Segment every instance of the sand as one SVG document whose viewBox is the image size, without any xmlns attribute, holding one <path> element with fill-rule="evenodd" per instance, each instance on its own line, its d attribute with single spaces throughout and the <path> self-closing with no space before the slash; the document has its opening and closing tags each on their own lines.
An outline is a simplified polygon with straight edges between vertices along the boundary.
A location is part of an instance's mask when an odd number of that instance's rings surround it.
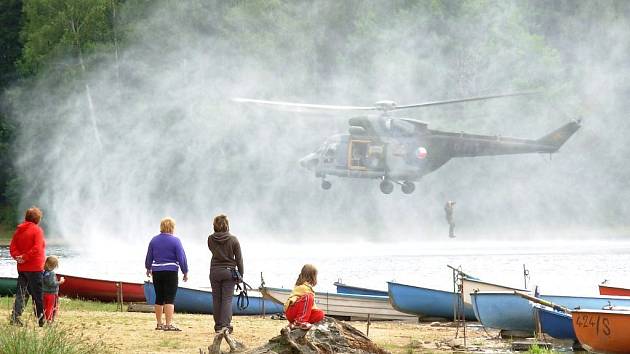
<svg viewBox="0 0 630 354">
<path fill-rule="evenodd" d="M 89 341 L 102 341 L 114 353 L 199 353 L 200 348 L 206 350 L 214 337 L 212 315 L 175 314 L 175 323 L 183 332 L 168 332 L 155 330 L 156 319 L 152 313 L 67 310 L 62 308 L 56 321 L 55 325 L 82 336 Z M 395 353 L 452 352 L 459 345 L 463 345 L 463 329 L 448 323 L 387 322 L 372 322 L 369 331 L 369 338 L 385 349 Z M 233 336 L 250 348 L 262 346 L 271 338 L 279 334 L 281 328 L 287 325 L 287 321 L 255 316 L 237 316 L 232 319 L 235 330 Z M 479 349 L 492 349 L 507 348 L 509 343 L 496 339 L 496 331 L 487 333 L 478 325 L 468 326 L 466 332 L 466 342 L 468 351 L 479 351 Z M 347 322 L 366 334 L 367 322 Z M 7 319 L 10 311 L 4 307 L 0 312 Z M 225 351 L 230 350 L 224 342 Z M 455 339 L 457 333 L 459 338 Z"/>
</svg>

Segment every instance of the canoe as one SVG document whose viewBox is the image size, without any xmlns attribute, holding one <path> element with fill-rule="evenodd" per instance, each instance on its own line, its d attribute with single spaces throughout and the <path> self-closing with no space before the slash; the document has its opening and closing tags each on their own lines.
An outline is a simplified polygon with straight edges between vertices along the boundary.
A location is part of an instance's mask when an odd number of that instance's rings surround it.
<svg viewBox="0 0 630 354">
<path fill-rule="evenodd" d="M 527 300 L 513 293 L 513 291 L 504 291 L 500 292 L 479 292 L 471 294 L 472 307 L 479 322 L 485 327 L 511 331 L 518 331 L 533 332 L 535 324 L 533 317 L 533 309 L 531 303 Z"/>
<path fill-rule="evenodd" d="M 117 302 L 118 283 L 122 288 L 123 302 L 144 302 L 145 300 L 142 283 L 120 282 L 112 280 L 95 279 L 61 274 L 57 274 L 58 278 L 64 276 L 65 282 L 59 286 L 59 295 L 68 297 L 102 301 L 105 302 Z"/>
<path fill-rule="evenodd" d="M 567 313 L 557 311 L 549 307 L 538 304 L 533 304 L 534 308 L 537 312 L 542 331 L 554 338 L 559 339 L 568 339 L 577 340 L 572 321 L 572 315 Z"/>
<path fill-rule="evenodd" d="M 407 320 L 416 319 L 416 316 L 403 313 L 396 310 L 390 305 L 388 296 L 361 295 L 320 292 L 316 292 L 315 297 L 315 302 L 318 308 L 322 309 L 328 316 L 352 320 L 366 320 L 369 314 L 371 320 Z M 261 290 L 263 296 L 274 301 L 279 304 L 284 304 L 292 290 L 279 288 L 263 287 Z"/>
<path fill-rule="evenodd" d="M 599 285 L 599 294 L 602 295 L 623 296 L 630 296 L 630 289 L 627 288 L 610 286 L 603 283 Z"/>
<path fill-rule="evenodd" d="M 573 325 L 577 338 L 584 348 L 592 352 L 607 353 L 630 353 L 630 323 L 630 312 L 626 311 L 602 310 L 575 310 L 573 313 Z"/>
<path fill-rule="evenodd" d="M 7 277 L 0 277 L 0 296 L 10 296 L 15 294 L 17 287 L 17 278 Z"/>
<path fill-rule="evenodd" d="M 338 282 L 333 283 L 336 287 L 337 293 L 363 295 L 388 296 L 387 291 L 352 286 Z"/>
<path fill-rule="evenodd" d="M 479 292 L 471 294 L 471 298 L 473 303 L 473 309 L 478 320 L 486 327 L 505 330 L 520 331 L 534 331 L 535 326 L 534 317 L 533 306 L 531 302 L 513 293 L 513 291 L 505 292 Z M 607 305 L 618 306 L 630 306 L 630 298 L 622 297 L 611 297 L 599 296 L 595 297 L 579 296 L 555 295 L 543 295 L 538 296 L 542 299 L 571 309 L 581 308 L 590 309 L 600 309 Z"/>
<path fill-rule="evenodd" d="M 498 284 L 482 281 L 478 279 L 469 277 L 462 277 L 462 282 L 464 298 L 464 303 L 470 305 L 472 304 L 470 294 L 474 292 L 493 292 L 512 291 L 517 290 L 526 292 L 529 291 L 525 289 L 515 288 Z"/>
<path fill-rule="evenodd" d="M 415 315 L 419 317 L 437 317 L 449 319 L 453 320 L 455 307 L 462 304 L 460 295 L 452 292 L 402 284 L 394 282 L 388 282 L 388 291 L 390 302 L 395 310 L 406 313 Z M 466 320 L 477 321 L 471 305 L 464 305 L 464 312 Z"/>
<path fill-rule="evenodd" d="M 190 288 L 186 287 L 178 287 L 175 302 L 175 311 L 179 313 L 213 314 L 213 299 L 212 292 L 208 290 Z M 232 310 L 234 315 L 259 315 L 263 313 L 268 314 L 283 313 L 283 306 L 262 298 L 259 291 L 248 291 L 249 304 L 247 308 L 243 309 L 238 308 L 236 294 L 233 298 L 232 305 Z M 155 290 L 152 282 L 144 282 L 144 293 L 146 297 L 147 304 L 155 305 Z"/>
</svg>

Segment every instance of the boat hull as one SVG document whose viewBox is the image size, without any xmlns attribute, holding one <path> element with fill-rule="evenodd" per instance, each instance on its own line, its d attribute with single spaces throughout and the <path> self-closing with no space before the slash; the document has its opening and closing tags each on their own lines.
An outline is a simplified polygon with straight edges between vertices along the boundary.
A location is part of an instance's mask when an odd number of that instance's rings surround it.
<svg viewBox="0 0 630 354">
<path fill-rule="evenodd" d="M 599 284 L 599 291 L 600 295 L 619 296 L 630 296 L 630 289 L 619 287 L 608 286 L 603 284 Z"/>
<path fill-rule="evenodd" d="M 522 331 L 534 331 L 535 325 L 534 318 L 533 305 L 527 300 L 511 292 L 480 292 L 471 294 L 475 314 L 480 322 L 486 327 L 505 330 Z M 570 309 L 580 308 L 593 309 L 599 309 L 610 304 L 610 305 L 623 307 L 630 306 L 630 299 L 622 297 L 597 297 L 554 295 L 539 295 L 541 299 L 563 306 Z"/>
<path fill-rule="evenodd" d="M 388 282 L 388 292 L 390 302 L 395 309 L 402 312 L 415 315 L 419 317 L 437 317 L 449 319 L 453 319 L 455 307 L 462 304 L 460 295 L 452 292 L 414 286 L 392 282 Z M 471 305 L 464 305 L 464 312 L 466 320 L 477 321 Z"/>
<path fill-rule="evenodd" d="M 380 296 L 345 294 L 333 293 L 318 293 L 315 294 L 315 303 L 318 308 L 323 310 L 327 316 L 353 320 L 366 320 L 369 314 L 370 320 L 411 320 L 417 318 L 416 316 L 403 313 L 396 310 L 391 306 L 386 296 Z M 289 296 L 291 291 L 287 289 L 265 287 L 260 290 L 264 297 L 272 300 L 281 305 L 285 303 Z"/>
<path fill-rule="evenodd" d="M 0 296 L 7 296 L 14 295 L 16 291 L 17 287 L 17 278 L 7 277 L 0 277 Z"/>
<path fill-rule="evenodd" d="M 59 294 L 63 296 L 107 302 L 117 302 L 118 283 L 122 286 L 123 302 L 144 302 L 145 300 L 143 288 L 141 283 L 122 282 L 118 282 L 110 280 L 94 279 L 61 274 L 57 274 L 58 278 L 64 276 L 65 282 L 59 286 Z"/>
<path fill-rule="evenodd" d="M 526 292 L 529 290 L 510 287 L 488 282 L 481 281 L 477 279 L 473 279 L 468 277 L 462 277 L 462 284 L 465 304 L 472 305 L 471 297 L 470 294 L 476 292 L 495 292 L 512 291 L 517 290 Z"/>
<path fill-rule="evenodd" d="M 203 314 L 213 314 L 213 296 L 211 291 L 181 287 L 178 287 L 174 305 L 176 312 Z M 238 309 L 237 296 L 233 296 L 232 309 L 234 315 L 258 315 L 264 313 L 268 314 L 283 313 L 283 307 L 269 300 L 265 300 L 259 295 L 254 295 L 251 290 L 249 293 L 249 305 L 244 309 Z M 155 305 L 155 290 L 152 282 L 144 282 L 144 292 L 148 304 Z"/>
<path fill-rule="evenodd" d="M 590 351 L 604 353 L 630 353 L 630 323 L 630 312 L 622 311 L 596 310 L 577 310 L 573 312 L 573 324 L 577 338 L 586 349 Z"/>
<path fill-rule="evenodd" d="M 388 292 L 386 291 L 357 287 L 337 282 L 334 283 L 337 289 L 337 293 L 348 294 L 362 295 L 383 296 L 388 296 Z"/>
<path fill-rule="evenodd" d="M 557 339 L 568 339 L 577 340 L 577 338 L 573 326 L 571 314 L 568 314 L 556 311 L 546 306 L 538 305 L 534 305 L 536 311 L 537 311 L 542 331 Z"/>
</svg>

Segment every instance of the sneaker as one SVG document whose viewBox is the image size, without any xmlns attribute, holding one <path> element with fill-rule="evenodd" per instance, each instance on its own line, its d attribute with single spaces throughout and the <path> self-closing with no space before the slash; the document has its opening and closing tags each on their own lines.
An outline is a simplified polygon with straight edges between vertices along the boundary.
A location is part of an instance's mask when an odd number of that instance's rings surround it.
<svg viewBox="0 0 630 354">
<path fill-rule="evenodd" d="M 297 322 L 293 324 L 293 328 L 301 329 L 307 331 L 312 328 L 312 324 L 305 322 Z"/>
<path fill-rule="evenodd" d="M 21 320 L 19 319 L 21 318 L 14 318 L 10 320 L 11 325 L 19 326 L 23 326 L 23 324 Z"/>
</svg>

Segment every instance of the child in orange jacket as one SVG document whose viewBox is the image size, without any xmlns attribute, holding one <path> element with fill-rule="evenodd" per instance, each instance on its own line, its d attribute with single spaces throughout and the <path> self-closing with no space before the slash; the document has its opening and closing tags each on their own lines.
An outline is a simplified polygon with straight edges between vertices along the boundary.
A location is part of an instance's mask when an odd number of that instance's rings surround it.
<svg viewBox="0 0 630 354">
<path fill-rule="evenodd" d="M 317 283 L 317 270 L 312 264 L 306 264 L 303 267 L 296 281 L 295 286 L 284 305 L 285 316 L 290 323 L 289 327 L 292 329 L 295 328 L 306 330 L 310 329 L 312 324 L 320 321 L 324 318 L 325 314 L 322 310 L 316 308 L 314 301 L 314 293 L 313 288 Z"/>
</svg>

